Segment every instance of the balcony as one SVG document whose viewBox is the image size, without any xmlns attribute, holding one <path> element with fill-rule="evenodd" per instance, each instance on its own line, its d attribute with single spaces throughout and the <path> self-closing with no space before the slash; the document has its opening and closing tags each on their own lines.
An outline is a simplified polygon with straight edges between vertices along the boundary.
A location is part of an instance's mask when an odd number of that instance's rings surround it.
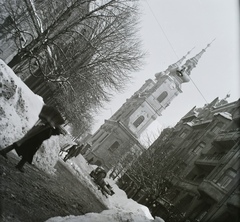
<svg viewBox="0 0 240 222">
<path fill-rule="evenodd" d="M 240 138 L 240 130 L 238 129 L 235 130 L 225 131 L 219 134 L 213 142 L 213 144 L 218 145 L 220 145 L 224 147 L 232 147 Z"/>
<path fill-rule="evenodd" d="M 187 180 L 180 178 L 179 178 L 175 176 L 173 181 L 175 182 L 175 185 L 179 187 L 185 189 L 183 190 L 188 190 L 197 194 L 198 193 L 197 190 L 199 183 L 195 181 L 196 182 Z"/>
<path fill-rule="evenodd" d="M 193 124 L 193 127 L 196 129 L 202 128 L 202 129 L 207 127 L 209 124 L 209 122 L 210 124 L 212 120 L 206 120 L 204 121 L 203 119 L 202 121 L 198 121 Z"/>
<path fill-rule="evenodd" d="M 225 191 L 217 185 L 211 181 L 205 180 L 199 185 L 198 190 L 199 192 L 202 196 L 206 196 L 215 201 L 218 202 L 224 197 L 225 193 Z"/>
<path fill-rule="evenodd" d="M 217 153 L 219 154 L 202 154 L 195 162 L 195 164 L 202 165 L 208 165 L 213 166 L 217 165 L 222 158 L 225 154 L 221 153 Z"/>
</svg>

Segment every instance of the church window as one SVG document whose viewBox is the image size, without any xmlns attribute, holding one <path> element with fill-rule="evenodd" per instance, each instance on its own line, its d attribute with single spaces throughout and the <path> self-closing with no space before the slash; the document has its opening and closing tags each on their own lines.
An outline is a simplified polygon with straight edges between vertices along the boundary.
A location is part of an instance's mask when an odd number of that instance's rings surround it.
<svg viewBox="0 0 240 222">
<path fill-rule="evenodd" d="M 144 116 L 142 116 L 138 117 L 134 122 L 133 125 L 137 128 L 144 120 Z"/>
<path fill-rule="evenodd" d="M 157 99 L 160 104 L 168 95 L 169 94 L 165 91 L 163 92 L 159 95 Z"/>
<path fill-rule="evenodd" d="M 118 141 L 116 141 L 110 146 L 109 150 L 112 152 L 113 152 L 117 149 L 118 149 L 120 145 Z"/>
</svg>

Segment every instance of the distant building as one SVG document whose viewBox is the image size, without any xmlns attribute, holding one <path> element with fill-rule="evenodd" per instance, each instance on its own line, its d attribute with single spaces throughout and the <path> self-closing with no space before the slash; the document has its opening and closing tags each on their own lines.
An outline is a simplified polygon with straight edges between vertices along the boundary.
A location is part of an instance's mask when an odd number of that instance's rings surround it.
<svg viewBox="0 0 240 222">
<path fill-rule="evenodd" d="M 87 151 L 85 156 L 87 160 L 94 164 L 101 165 L 109 170 L 113 167 L 118 164 L 122 165 L 126 158 L 129 158 L 129 153 L 134 156 L 146 149 L 139 142 L 139 137 L 156 118 L 161 115 L 162 111 L 166 109 L 174 98 L 180 93 L 182 93 L 181 86 L 190 80 L 190 75 L 192 70 L 197 64 L 202 55 L 206 49 L 203 50 L 193 58 L 187 60 L 183 65 L 181 65 L 186 58 L 185 56 L 177 62 L 171 65 L 163 72 L 155 74 L 156 80 L 148 79 L 139 90 L 135 92 L 133 96 L 127 100 L 122 106 L 109 120 L 105 120 L 105 122 L 92 137 L 91 142 L 91 148 Z M 209 44 L 207 48 L 211 45 Z"/>
<path fill-rule="evenodd" d="M 240 176 L 239 148 L 240 142 L 240 100 L 234 102 L 228 103 L 226 98 L 221 100 L 217 98 L 210 103 L 201 108 L 195 107 L 186 114 L 176 125 L 166 139 L 164 147 L 157 144 L 162 144 L 162 137 L 156 140 L 148 150 L 157 151 L 169 151 L 166 160 L 166 164 L 169 172 L 173 172 L 172 188 L 167 192 L 169 193 L 158 200 L 158 209 L 154 211 L 156 215 L 162 215 L 166 222 L 170 222 L 168 213 L 171 211 L 183 215 L 181 221 L 190 220 L 188 221 L 215 222 L 224 222 L 228 221 L 235 222 L 239 221 L 240 217 L 240 186 L 239 182 Z M 130 193 L 133 191 L 127 186 L 123 186 L 129 195 L 135 199 L 148 206 L 148 202 L 143 194 Z M 131 185 L 132 189 L 136 189 L 135 185 Z"/>
</svg>

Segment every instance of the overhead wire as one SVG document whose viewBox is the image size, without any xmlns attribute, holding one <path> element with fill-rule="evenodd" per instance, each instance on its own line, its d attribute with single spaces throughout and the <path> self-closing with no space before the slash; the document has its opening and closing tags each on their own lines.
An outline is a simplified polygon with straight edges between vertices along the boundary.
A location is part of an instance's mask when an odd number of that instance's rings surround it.
<svg viewBox="0 0 240 222">
<path fill-rule="evenodd" d="M 177 58 L 178 60 L 179 58 L 179 57 L 176 52 L 169 39 L 163 28 L 155 15 L 152 9 L 147 0 L 144 1 L 147 3 L 147 4 L 149 8 L 151 13 L 156 21 L 163 34 L 168 42 L 172 50 Z M 189 77 L 193 84 L 196 88 L 206 103 L 208 103 L 206 99 L 203 94 L 194 82 L 190 76 Z"/>
</svg>

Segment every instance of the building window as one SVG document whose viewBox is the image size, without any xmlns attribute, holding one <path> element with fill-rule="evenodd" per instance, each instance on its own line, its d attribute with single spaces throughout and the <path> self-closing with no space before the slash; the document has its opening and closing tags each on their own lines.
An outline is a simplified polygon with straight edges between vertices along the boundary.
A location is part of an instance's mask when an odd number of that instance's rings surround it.
<svg viewBox="0 0 240 222">
<path fill-rule="evenodd" d="M 183 130 L 181 134 L 178 136 L 181 138 L 185 138 L 187 134 L 187 130 Z"/>
<path fill-rule="evenodd" d="M 235 177 L 237 173 L 235 172 L 237 171 L 231 168 L 229 168 L 222 176 L 217 183 L 220 186 L 224 188 L 226 188 L 232 181 Z"/>
<path fill-rule="evenodd" d="M 157 99 L 160 104 L 168 95 L 169 94 L 165 91 L 161 93 Z"/>
<path fill-rule="evenodd" d="M 220 131 L 224 124 L 221 122 L 219 122 L 213 127 L 212 132 L 217 133 Z"/>
<path fill-rule="evenodd" d="M 142 116 L 138 117 L 134 122 L 133 125 L 137 128 L 144 120 L 145 119 L 144 116 Z"/>
<path fill-rule="evenodd" d="M 109 150 L 112 152 L 113 152 L 117 149 L 118 149 L 120 145 L 118 141 L 116 141 L 110 146 Z"/>
<path fill-rule="evenodd" d="M 193 152 L 198 153 L 204 148 L 206 144 L 204 142 L 200 142 L 197 146 L 193 151 Z"/>
</svg>

